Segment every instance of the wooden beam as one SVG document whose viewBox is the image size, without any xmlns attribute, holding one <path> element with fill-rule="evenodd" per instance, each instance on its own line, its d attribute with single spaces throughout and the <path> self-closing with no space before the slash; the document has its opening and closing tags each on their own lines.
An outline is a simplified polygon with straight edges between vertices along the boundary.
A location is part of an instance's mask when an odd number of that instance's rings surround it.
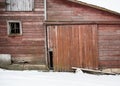
<svg viewBox="0 0 120 86">
<path fill-rule="evenodd" d="M 107 25 L 105 24 L 110 25 L 119 25 L 120 23 L 120 21 L 45 21 L 44 24 L 47 25 L 70 25 L 71 23 L 71 25 L 84 24 L 104 24 Z"/>
<path fill-rule="evenodd" d="M 115 73 L 105 72 L 98 70 L 89 69 L 83 68 L 72 67 L 72 69 L 76 70 L 79 69 L 83 71 L 88 72 L 94 74 L 99 74 L 112 75 L 117 75 Z"/>
</svg>

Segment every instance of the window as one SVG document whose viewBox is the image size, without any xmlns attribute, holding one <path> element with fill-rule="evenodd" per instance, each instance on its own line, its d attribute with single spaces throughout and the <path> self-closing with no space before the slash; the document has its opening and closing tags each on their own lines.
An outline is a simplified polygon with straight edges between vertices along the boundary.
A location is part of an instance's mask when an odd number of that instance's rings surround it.
<svg viewBox="0 0 120 86">
<path fill-rule="evenodd" d="M 32 11 L 34 7 L 34 0 L 6 0 L 7 8 L 6 7 L 7 11 Z"/>
<path fill-rule="evenodd" d="M 21 22 L 19 21 L 9 21 L 7 22 L 8 26 L 8 35 L 22 35 L 22 33 Z"/>
</svg>

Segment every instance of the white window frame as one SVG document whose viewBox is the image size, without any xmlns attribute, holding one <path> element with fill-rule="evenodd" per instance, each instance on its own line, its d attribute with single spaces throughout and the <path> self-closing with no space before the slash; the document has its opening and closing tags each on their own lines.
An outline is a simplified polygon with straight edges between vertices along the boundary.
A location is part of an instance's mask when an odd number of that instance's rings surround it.
<svg viewBox="0 0 120 86">
<path fill-rule="evenodd" d="M 22 35 L 22 25 L 21 21 L 17 20 L 11 20 L 7 21 L 7 34 L 10 36 L 16 36 L 19 35 L 17 36 Z M 10 27 L 10 23 L 19 23 L 20 27 L 19 30 L 20 28 L 20 33 L 12 34 L 10 33 L 11 29 Z"/>
</svg>

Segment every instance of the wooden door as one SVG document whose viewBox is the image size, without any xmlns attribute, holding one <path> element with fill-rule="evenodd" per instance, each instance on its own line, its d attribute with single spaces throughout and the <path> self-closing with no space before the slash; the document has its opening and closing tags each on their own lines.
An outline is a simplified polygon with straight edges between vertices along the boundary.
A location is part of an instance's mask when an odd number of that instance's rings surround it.
<svg viewBox="0 0 120 86">
<path fill-rule="evenodd" d="M 53 50 L 53 58 L 54 70 L 59 71 L 70 71 L 71 69 L 71 67 L 75 67 L 90 68 L 98 68 L 98 56 L 97 35 L 97 29 L 96 25 L 56 25 L 54 26 L 49 26 L 47 27 L 48 37 L 48 50 Z"/>
</svg>

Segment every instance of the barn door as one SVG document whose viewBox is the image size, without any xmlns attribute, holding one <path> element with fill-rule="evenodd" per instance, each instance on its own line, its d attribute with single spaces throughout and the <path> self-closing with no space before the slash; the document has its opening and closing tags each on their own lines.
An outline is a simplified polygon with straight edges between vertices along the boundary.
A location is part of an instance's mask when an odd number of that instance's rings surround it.
<svg viewBox="0 0 120 86">
<path fill-rule="evenodd" d="M 49 26 L 47 27 L 48 37 L 48 51 L 52 52 L 53 54 L 53 58 L 52 56 L 54 70 L 59 71 L 70 71 L 71 69 L 71 67 L 75 67 L 90 68 L 97 68 L 98 66 L 98 57 L 97 48 L 98 50 L 97 43 L 97 29 L 96 25 L 63 25 L 65 26 L 60 25 L 58 26 Z"/>
</svg>

